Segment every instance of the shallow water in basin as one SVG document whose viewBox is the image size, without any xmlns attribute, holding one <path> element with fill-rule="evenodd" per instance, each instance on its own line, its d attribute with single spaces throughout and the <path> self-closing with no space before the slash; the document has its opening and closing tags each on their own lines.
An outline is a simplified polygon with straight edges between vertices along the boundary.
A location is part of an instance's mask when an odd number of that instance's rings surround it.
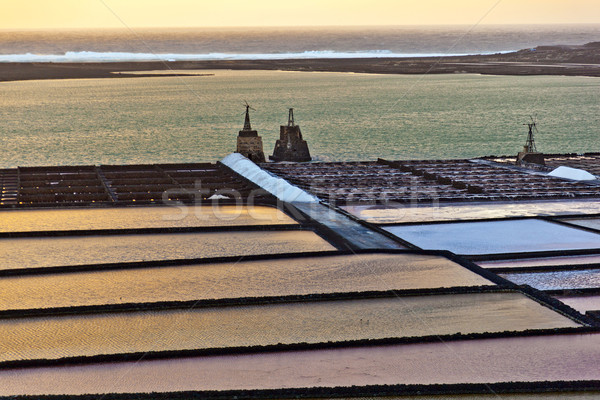
<svg viewBox="0 0 600 400">
<path fill-rule="evenodd" d="M 53 274 L 38 276 L 4 277 L 0 280 L 0 309 L 20 309 L 121 303 L 211 299 L 361 291 L 414 289 L 463 286 L 493 285 L 488 280 L 445 258 L 435 256 L 406 254 L 363 254 L 359 255 L 292 258 L 231 263 L 204 264 L 174 267 Z"/>
<path fill-rule="evenodd" d="M 598 230 L 600 230 L 600 218 L 586 218 L 584 219 L 564 219 L 564 221 L 573 224 Z"/>
<path fill-rule="evenodd" d="M 397 297 L 378 299 L 308 302 L 251 306 L 219 307 L 190 310 L 173 310 L 16 319 L 0 321 L 0 361 L 23 359 L 39 359 L 89 355 L 187 349 L 285 344 L 306 342 L 311 343 L 395 337 L 440 335 L 446 334 L 569 327 L 575 327 L 580 325 L 518 293 L 483 293 L 473 294 Z"/>
<path fill-rule="evenodd" d="M 501 274 L 499 275 L 519 285 L 528 285 L 540 290 L 555 290 L 585 288 L 600 288 L 600 269 L 594 269 L 592 270 L 562 271 L 546 272 L 524 273 Z"/>
<path fill-rule="evenodd" d="M 453 223 L 441 224 L 384 226 L 384 229 L 405 240 L 425 249 L 439 249 L 449 250 L 455 253 L 471 255 L 559 250 L 600 248 L 600 235 L 536 219 L 502 221 Z"/>
<path fill-rule="evenodd" d="M 600 310 L 600 295 L 591 295 L 589 296 L 576 296 L 578 297 L 570 296 L 554 296 L 554 297 L 573 308 L 582 313 L 584 313 L 587 311 L 595 311 Z"/>
<path fill-rule="evenodd" d="M 336 250 L 312 231 L 281 231 L 279 232 L 234 232 L 212 233 L 124 235 L 33 238 L 0 239 L 0 268 L 5 269 L 28 268 L 142 261 L 212 257 L 297 252 Z"/>
<path fill-rule="evenodd" d="M 600 264 L 600 254 L 593 254 L 591 255 L 565 256 L 553 257 L 526 258 L 522 259 L 501 260 L 483 261 L 477 261 L 477 264 L 485 268 L 520 268 L 540 266 L 550 266 L 573 265 Z"/>
<path fill-rule="evenodd" d="M 517 203 L 494 203 L 490 202 L 479 204 L 442 204 L 435 206 L 408 206 L 399 204 L 393 207 L 387 207 L 367 205 L 343 206 L 342 208 L 360 218 L 369 222 L 378 224 L 389 223 L 405 223 L 435 221 L 482 219 L 498 218 L 555 215 L 590 214 L 596 214 L 600 208 L 600 201 L 595 200 L 579 201 L 560 200 L 562 201 L 521 201 Z"/>
<path fill-rule="evenodd" d="M 102 208 L 23 210 L 0 210 L 0 232 L 58 231 L 67 230 L 129 229 L 144 228 L 215 226 L 250 225 L 293 224 L 297 223 L 276 208 L 261 206 L 244 207 L 240 206 L 207 206 L 175 206 Z"/>
<path fill-rule="evenodd" d="M 193 357 L 163 360 L 141 360 L 133 362 L 6 370 L 0 372 L 0 394 L 61 394 L 149 392 L 196 390 L 259 389 L 350 386 L 357 385 L 471 383 L 600 380 L 600 371 L 597 367 L 600 356 L 600 334 L 561 335 L 458 341 L 439 343 L 384 346 L 373 346 L 324 350 L 204 357 Z"/>
</svg>

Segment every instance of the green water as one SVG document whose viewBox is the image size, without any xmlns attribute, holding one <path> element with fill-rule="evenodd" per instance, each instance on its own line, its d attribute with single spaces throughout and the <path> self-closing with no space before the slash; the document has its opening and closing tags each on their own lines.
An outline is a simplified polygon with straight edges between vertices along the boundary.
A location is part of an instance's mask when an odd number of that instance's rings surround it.
<svg viewBox="0 0 600 400">
<path fill-rule="evenodd" d="M 538 150 L 549 153 L 600 151 L 598 101 L 600 97 L 600 78 L 544 76 L 522 77 L 466 75 L 383 75 L 322 73 L 246 71 L 210 71 L 214 76 L 31 81 L 0 83 L 0 127 L 1 167 L 66 164 L 90 164 L 215 161 L 235 150 L 236 135 L 243 123 L 244 99 L 257 110 L 252 114 L 253 127 L 262 135 L 266 153 L 271 153 L 281 125 L 287 122 L 287 107 L 294 107 L 296 118 L 316 160 L 371 160 L 378 157 L 395 158 L 456 158 L 489 155 L 516 154 L 525 142 L 526 131 L 522 124 L 529 121 L 530 114 L 537 114 L 540 132 L 537 137 Z"/>
</svg>

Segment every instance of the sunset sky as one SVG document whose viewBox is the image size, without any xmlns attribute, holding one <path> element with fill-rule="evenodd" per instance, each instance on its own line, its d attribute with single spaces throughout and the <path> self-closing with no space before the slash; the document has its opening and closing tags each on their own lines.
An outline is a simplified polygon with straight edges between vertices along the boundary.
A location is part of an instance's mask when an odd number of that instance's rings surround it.
<svg viewBox="0 0 600 400">
<path fill-rule="evenodd" d="M 121 27 L 196 27 L 229 26 L 385 25 L 428 24 L 449 24 L 600 23 L 600 0 L 360 0 L 187 0 L 0 0 L 0 29 L 86 28 Z"/>
</svg>

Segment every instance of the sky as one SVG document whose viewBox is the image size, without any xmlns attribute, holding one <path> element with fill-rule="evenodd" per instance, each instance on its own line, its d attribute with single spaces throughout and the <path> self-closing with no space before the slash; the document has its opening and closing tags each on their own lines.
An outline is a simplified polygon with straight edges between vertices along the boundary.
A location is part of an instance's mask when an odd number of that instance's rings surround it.
<svg viewBox="0 0 600 400">
<path fill-rule="evenodd" d="M 476 24 L 513 24 L 600 23 L 600 0 L 39 0 L 38 0 L 0 0 L 0 29 L 43 29 L 165 27 L 270 26 L 324 26 Z"/>
</svg>

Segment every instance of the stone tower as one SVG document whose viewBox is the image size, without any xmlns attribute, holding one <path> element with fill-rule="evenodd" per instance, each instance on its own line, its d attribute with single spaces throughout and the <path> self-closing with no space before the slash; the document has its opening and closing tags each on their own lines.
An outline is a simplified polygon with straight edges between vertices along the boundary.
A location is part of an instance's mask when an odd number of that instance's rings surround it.
<svg viewBox="0 0 600 400">
<path fill-rule="evenodd" d="M 255 163 L 260 163 L 265 162 L 265 158 L 263 149 L 262 138 L 258 135 L 256 130 L 252 130 L 250 122 L 249 112 L 250 106 L 246 104 L 245 120 L 243 129 L 239 133 L 237 140 L 237 148 L 236 152 L 241 154 Z"/>
<path fill-rule="evenodd" d="M 533 131 L 537 129 L 535 120 L 533 118 L 531 123 L 523 124 L 528 126 L 528 137 L 525 145 L 522 152 L 518 152 L 516 164 L 519 165 L 523 163 L 533 163 L 538 164 L 545 165 L 545 161 L 543 153 L 537 152 L 535 144 Z"/>
<path fill-rule="evenodd" d="M 294 121 L 293 108 L 290 108 L 288 122 L 287 126 L 280 126 L 280 139 L 276 141 L 276 143 L 273 154 L 270 159 L 274 161 L 289 161 L 300 162 L 311 161 L 311 157 L 309 151 L 308 146 L 306 141 L 302 139 L 302 135 L 299 126 L 295 125 Z"/>
</svg>

